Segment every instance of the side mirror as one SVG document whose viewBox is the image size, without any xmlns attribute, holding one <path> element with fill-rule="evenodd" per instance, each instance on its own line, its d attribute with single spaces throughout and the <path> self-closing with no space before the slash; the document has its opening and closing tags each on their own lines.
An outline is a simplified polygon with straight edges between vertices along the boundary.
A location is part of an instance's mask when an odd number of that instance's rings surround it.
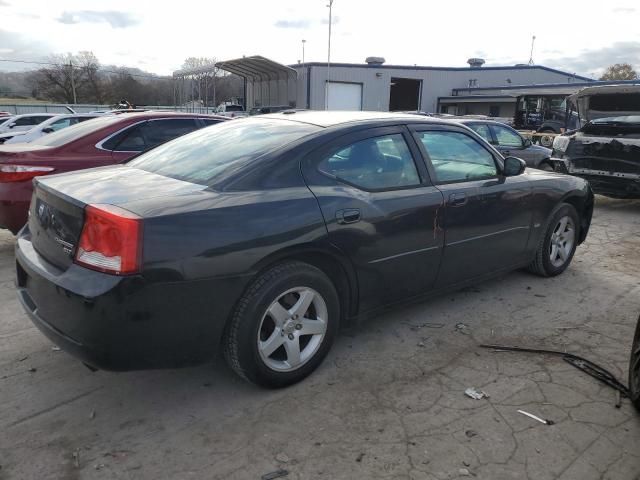
<svg viewBox="0 0 640 480">
<path fill-rule="evenodd" d="M 509 177 L 510 176 L 516 176 L 521 175 L 525 171 L 526 167 L 526 162 L 520 158 L 514 157 L 507 157 L 504 161 L 504 175 Z"/>
<path fill-rule="evenodd" d="M 15 124 L 17 123 L 13 122 L 9 124 L 8 127 L 9 128 L 11 129 L 15 127 L 17 125 Z"/>
<path fill-rule="evenodd" d="M 524 138 L 523 146 L 524 148 L 528 148 L 532 146 L 532 141 L 530 139 L 526 138 L 525 140 Z"/>
<path fill-rule="evenodd" d="M 42 132 L 46 134 L 53 133 L 54 131 L 55 130 L 51 127 L 46 127 L 42 129 Z"/>
</svg>

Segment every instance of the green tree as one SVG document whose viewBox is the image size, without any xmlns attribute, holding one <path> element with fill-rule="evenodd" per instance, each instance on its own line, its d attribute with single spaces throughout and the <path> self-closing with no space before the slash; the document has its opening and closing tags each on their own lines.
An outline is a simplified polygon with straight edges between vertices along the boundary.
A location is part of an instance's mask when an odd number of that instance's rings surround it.
<svg viewBox="0 0 640 480">
<path fill-rule="evenodd" d="M 631 64 L 627 63 L 621 63 L 619 64 L 615 64 L 610 66 L 606 69 L 604 74 L 600 78 L 600 80 L 633 80 L 638 79 L 638 74 L 633 68 Z"/>
</svg>

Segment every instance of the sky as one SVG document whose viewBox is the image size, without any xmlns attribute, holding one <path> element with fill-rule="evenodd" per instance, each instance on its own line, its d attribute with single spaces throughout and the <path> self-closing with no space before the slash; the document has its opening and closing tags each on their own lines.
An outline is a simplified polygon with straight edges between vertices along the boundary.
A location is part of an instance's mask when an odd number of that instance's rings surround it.
<svg viewBox="0 0 640 480">
<path fill-rule="evenodd" d="M 42 60 L 53 54 L 86 50 L 94 52 L 102 64 L 132 67 L 163 75 L 180 68 L 185 58 L 195 55 L 225 60 L 252 55 L 261 55 L 288 65 L 302 59 L 302 40 L 305 39 L 305 61 L 327 62 L 328 0 L 182 0 L 178 1 L 114 0 L 105 1 L 91 0 L 0 0 L 0 59 Z M 640 72 L 640 1 L 610 0 L 604 3 L 571 0 L 526 2 L 497 0 L 449 2 L 425 0 L 333 0 L 333 10 L 331 59 L 335 62 L 363 63 L 367 56 L 383 56 L 388 64 L 464 67 L 469 57 L 483 57 L 488 65 L 510 65 L 529 62 L 532 35 L 536 36 L 533 59 L 535 63 L 590 77 L 598 77 L 609 64 L 629 62 Z M 36 68 L 32 65 L 0 61 L 0 70 L 11 71 Z"/>
</svg>

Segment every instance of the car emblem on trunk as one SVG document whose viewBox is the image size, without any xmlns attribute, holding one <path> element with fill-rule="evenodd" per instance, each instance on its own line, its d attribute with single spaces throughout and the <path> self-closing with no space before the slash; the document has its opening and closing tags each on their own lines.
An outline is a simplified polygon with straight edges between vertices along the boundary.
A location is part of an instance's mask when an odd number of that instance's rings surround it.
<svg viewBox="0 0 640 480">
<path fill-rule="evenodd" d="M 56 237 L 55 236 L 54 241 L 63 247 L 63 251 L 67 254 L 71 254 L 73 250 L 74 246 L 74 245 L 59 238 L 60 237 Z"/>
</svg>

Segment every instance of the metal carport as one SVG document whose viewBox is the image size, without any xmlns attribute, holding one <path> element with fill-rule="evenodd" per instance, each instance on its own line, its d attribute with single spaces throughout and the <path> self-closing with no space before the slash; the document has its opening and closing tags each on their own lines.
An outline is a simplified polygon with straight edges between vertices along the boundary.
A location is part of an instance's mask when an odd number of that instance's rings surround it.
<svg viewBox="0 0 640 480">
<path fill-rule="evenodd" d="M 247 109 L 257 106 L 276 105 L 286 105 L 296 107 L 296 90 L 297 74 L 296 70 L 261 56 L 249 56 L 220 62 L 216 64 L 218 68 L 245 78 L 245 96 Z"/>
</svg>

